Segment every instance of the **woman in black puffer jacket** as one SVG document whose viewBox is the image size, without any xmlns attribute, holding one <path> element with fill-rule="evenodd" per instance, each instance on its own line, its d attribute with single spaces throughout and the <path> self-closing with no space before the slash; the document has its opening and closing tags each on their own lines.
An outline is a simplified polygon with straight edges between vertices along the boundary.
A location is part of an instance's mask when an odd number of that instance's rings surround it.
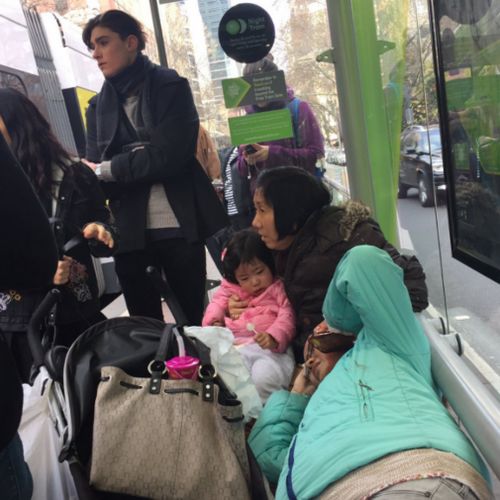
<svg viewBox="0 0 500 500">
<path fill-rule="evenodd" d="M 275 251 L 277 271 L 284 281 L 286 292 L 296 314 L 297 334 L 294 340 L 294 350 L 297 361 L 302 361 L 304 343 L 314 327 L 322 321 L 322 306 L 325 295 L 338 263 L 349 249 L 358 245 L 372 245 L 387 251 L 395 263 L 403 268 L 405 284 L 409 291 L 414 311 L 419 312 L 428 306 L 424 271 L 416 258 L 401 255 L 385 238 L 378 224 L 370 218 L 369 209 L 361 203 L 350 201 L 343 206 L 330 206 L 331 196 L 320 180 L 301 169 L 294 167 L 279 167 L 261 172 L 258 178 L 254 199 L 256 213 L 253 223 L 267 247 Z M 230 314 L 238 317 L 246 303 L 234 300 L 230 304 Z"/>
</svg>

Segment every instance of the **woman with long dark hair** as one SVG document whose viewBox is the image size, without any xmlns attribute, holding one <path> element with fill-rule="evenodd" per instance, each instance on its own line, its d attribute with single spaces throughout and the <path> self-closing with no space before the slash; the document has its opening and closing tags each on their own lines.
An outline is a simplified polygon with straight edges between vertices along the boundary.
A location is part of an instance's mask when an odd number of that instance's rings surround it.
<svg viewBox="0 0 500 500">
<path fill-rule="evenodd" d="M 110 255 L 114 249 L 115 231 L 110 223 L 111 217 L 97 179 L 91 169 L 68 154 L 52 134 L 49 124 L 33 103 L 19 91 L 12 89 L 0 89 L 0 130 L 30 181 L 52 224 L 60 255 L 57 268 L 53 278 L 53 285 L 60 286 L 63 297 L 56 316 L 56 342 L 68 345 L 86 328 L 100 319 L 97 281 L 91 257 L 91 250 L 96 256 Z M 22 380 L 28 381 L 32 359 L 27 344 L 26 329 L 30 316 L 45 291 L 40 289 L 7 290 L 3 288 L 0 292 L 0 327 L 6 336 L 17 362 Z"/>
</svg>

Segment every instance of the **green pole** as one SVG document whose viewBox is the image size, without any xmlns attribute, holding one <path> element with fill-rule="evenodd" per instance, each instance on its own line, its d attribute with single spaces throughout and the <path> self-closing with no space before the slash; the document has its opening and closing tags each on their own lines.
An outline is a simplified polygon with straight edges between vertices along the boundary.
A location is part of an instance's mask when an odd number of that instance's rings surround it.
<svg viewBox="0 0 500 500">
<path fill-rule="evenodd" d="M 397 46 L 391 41 L 384 43 L 378 40 L 374 2 L 370 0 L 328 0 L 327 5 L 333 44 L 333 56 L 335 68 L 342 127 L 345 143 L 351 197 L 367 204 L 372 210 L 373 216 L 379 223 L 386 237 L 391 243 L 398 245 L 396 198 L 399 164 L 399 136 L 401 127 L 402 107 L 402 92 L 388 105 L 383 85 L 380 57 L 384 50 L 390 50 Z M 398 9 L 408 12 L 406 0 L 387 0 L 386 5 L 394 4 Z M 400 20 L 401 32 L 406 33 L 406 16 Z"/>
</svg>

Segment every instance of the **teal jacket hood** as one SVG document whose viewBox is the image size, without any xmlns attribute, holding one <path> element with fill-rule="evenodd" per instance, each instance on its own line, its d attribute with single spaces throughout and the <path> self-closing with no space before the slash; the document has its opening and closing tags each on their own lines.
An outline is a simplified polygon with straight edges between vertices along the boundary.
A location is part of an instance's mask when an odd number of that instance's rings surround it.
<svg viewBox="0 0 500 500">
<path fill-rule="evenodd" d="M 329 286 L 323 305 L 322 311 L 327 324 L 342 331 L 358 335 L 358 340 L 366 340 L 389 352 L 404 356 L 422 376 L 432 383 L 430 375 L 430 348 L 427 340 L 416 317 L 413 313 L 409 295 L 403 281 L 403 270 L 394 264 L 388 253 L 372 246 L 365 245 L 354 248 L 343 257 Z"/>
</svg>

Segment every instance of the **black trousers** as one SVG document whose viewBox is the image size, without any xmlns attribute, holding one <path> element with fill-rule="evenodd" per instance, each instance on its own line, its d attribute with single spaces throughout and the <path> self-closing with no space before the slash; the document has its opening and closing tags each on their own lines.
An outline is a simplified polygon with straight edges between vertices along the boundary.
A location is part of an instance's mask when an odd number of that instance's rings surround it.
<svg viewBox="0 0 500 500">
<path fill-rule="evenodd" d="M 204 306 L 204 302 L 206 275 L 206 262 L 204 245 L 200 243 L 190 243 L 183 238 L 173 238 L 148 242 L 143 250 L 115 255 L 115 268 L 123 291 L 129 314 L 150 317 L 163 320 L 160 294 L 153 286 L 145 271 L 148 266 L 153 266 L 163 272 L 172 290 L 185 314 L 190 325 L 201 325 Z"/>
</svg>

